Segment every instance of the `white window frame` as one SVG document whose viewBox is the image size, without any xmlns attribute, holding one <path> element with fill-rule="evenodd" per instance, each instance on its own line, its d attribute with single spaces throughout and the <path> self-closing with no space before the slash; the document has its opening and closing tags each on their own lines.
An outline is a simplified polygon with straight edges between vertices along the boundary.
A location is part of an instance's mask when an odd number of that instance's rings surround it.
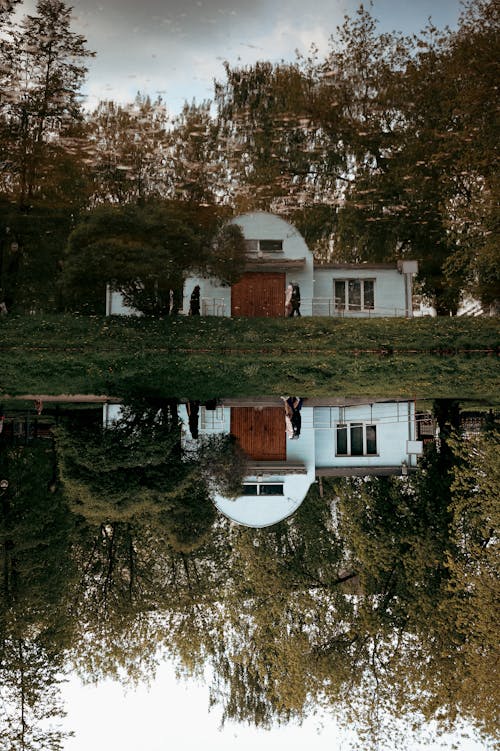
<svg viewBox="0 0 500 751">
<path fill-rule="evenodd" d="M 249 255 L 268 254 L 280 254 L 284 251 L 282 238 L 267 238 L 255 239 L 251 239 L 246 239 L 245 244 L 246 250 Z M 276 249 L 262 248 L 261 243 L 268 243 L 266 242 L 279 243 L 280 247 Z"/>
<path fill-rule="evenodd" d="M 250 497 L 256 497 L 267 494 L 260 492 L 262 486 L 277 486 L 281 487 L 282 493 L 277 495 L 284 495 L 284 483 L 282 482 L 271 481 L 271 482 L 260 481 L 250 482 L 243 482 L 243 492 L 246 486 L 257 486 L 257 493 Z M 241 495 L 246 495 L 244 491 Z"/>
<path fill-rule="evenodd" d="M 218 431 L 224 427 L 224 407 L 221 405 L 217 405 L 215 409 L 211 410 L 207 409 L 205 406 L 201 406 L 200 411 L 200 428 L 203 430 L 214 430 Z"/>
<path fill-rule="evenodd" d="M 379 451 L 377 423 L 372 421 L 351 420 L 353 421 L 347 421 L 337 422 L 335 425 L 335 454 L 337 457 L 356 456 L 379 456 Z M 351 441 L 351 431 L 353 427 L 362 427 L 363 449 L 363 454 L 352 454 Z M 367 453 L 367 428 L 372 426 L 375 430 L 375 452 Z M 347 451 L 344 453 L 339 453 L 338 448 L 338 431 L 345 428 L 346 432 L 347 442 Z"/>
<path fill-rule="evenodd" d="M 355 312 L 371 311 L 375 310 L 375 278 L 333 278 L 333 291 L 334 309 L 337 311 L 343 311 L 343 310 Z M 360 284 L 360 307 L 353 307 L 349 300 L 349 283 L 356 282 Z M 369 306 L 365 306 L 365 285 L 367 282 L 373 284 L 373 305 Z M 344 283 L 344 304 L 340 304 L 337 302 L 336 285 L 341 283 Z"/>
</svg>

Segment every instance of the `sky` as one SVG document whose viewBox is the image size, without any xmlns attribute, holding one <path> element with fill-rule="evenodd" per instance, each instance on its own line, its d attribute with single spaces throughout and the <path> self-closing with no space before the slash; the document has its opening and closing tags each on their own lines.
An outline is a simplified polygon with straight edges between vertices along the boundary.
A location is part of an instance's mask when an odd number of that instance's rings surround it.
<svg viewBox="0 0 500 751">
<path fill-rule="evenodd" d="M 82 686 L 77 678 L 73 678 L 64 690 L 68 706 L 67 728 L 76 730 L 76 735 L 65 743 L 64 751 L 122 751 L 229 751 L 345 751 L 351 751 L 354 738 L 347 731 L 341 731 L 332 719 L 321 715 L 308 718 L 301 726 L 294 724 L 269 730 L 231 723 L 221 729 L 221 711 L 216 707 L 208 710 L 209 703 L 208 688 L 196 680 L 178 682 L 175 678 L 173 665 L 164 661 L 149 689 L 143 686 L 133 691 L 127 691 L 116 682 L 109 680 L 97 685 Z M 471 739 L 466 739 L 457 734 L 445 736 L 438 740 L 414 744 L 409 741 L 403 751 L 492 751 L 493 749 Z"/>
<path fill-rule="evenodd" d="M 84 35 L 96 56 L 90 63 L 85 89 L 88 107 L 94 107 L 101 98 L 131 102 L 138 90 L 153 97 L 161 95 L 171 113 L 179 113 L 185 101 L 211 99 L 213 95 L 213 79 L 224 80 L 223 62 L 227 60 L 232 66 L 250 64 L 258 60 L 294 61 L 296 49 L 305 54 L 313 43 L 323 52 L 327 50 L 329 38 L 346 13 L 352 14 L 360 4 L 354 0 L 75 0 L 73 30 Z M 265 731 L 230 725 L 222 733 L 217 708 L 208 713 L 208 690 L 197 682 L 177 683 L 172 666 L 166 661 L 149 690 L 142 686 L 128 693 L 118 684 L 111 681 L 84 687 L 75 676 L 64 689 L 68 710 L 67 727 L 75 730 L 75 737 L 67 742 L 64 751 L 136 751 L 141 748 L 151 751 L 179 750 L 224 751 L 235 748 L 244 751 L 258 747 L 259 751 L 325 751 L 349 751 L 352 742 L 328 719 L 312 718 L 302 726 Z M 380 22 L 380 30 L 398 30 L 408 33 L 420 31 L 431 17 L 437 27 L 456 26 L 461 0 L 374 0 L 372 13 Z M 483 751 L 484 745 L 460 741 L 460 751 Z M 24 0 L 21 13 L 33 12 L 36 0 Z M 427 751 L 444 748 L 438 744 L 426 746 Z M 407 751 L 419 751 L 418 747 L 409 746 Z"/>
<path fill-rule="evenodd" d="M 223 63 L 226 59 L 232 66 L 249 64 L 259 60 L 278 61 L 282 59 L 290 62 L 295 59 L 295 49 L 306 54 L 313 42 L 322 52 L 327 49 L 329 39 L 346 14 L 352 15 L 359 5 L 358 0 L 76 0 L 67 3 L 73 7 L 74 17 L 73 29 L 87 38 L 89 48 L 97 53 L 91 62 L 86 89 L 88 105 L 92 108 L 101 99 L 132 101 L 138 90 L 155 98 L 160 93 L 172 115 L 179 112 L 185 101 L 213 99 L 213 79 L 221 81 L 225 78 Z M 461 5 L 459 0 L 374 0 L 372 13 L 380 22 L 380 30 L 398 30 L 408 33 L 420 31 L 431 17 L 437 27 L 456 26 Z M 37 0 L 25 0 L 21 12 L 32 12 Z"/>
</svg>

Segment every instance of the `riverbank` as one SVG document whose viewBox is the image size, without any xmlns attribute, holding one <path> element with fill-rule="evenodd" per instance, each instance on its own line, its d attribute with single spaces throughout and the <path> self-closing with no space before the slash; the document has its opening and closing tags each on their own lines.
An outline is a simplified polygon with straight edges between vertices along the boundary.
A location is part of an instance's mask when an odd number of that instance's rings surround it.
<svg viewBox="0 0 500 751">
<path fill-rule="evenodd" d="M 1 394 L 95 394 L 118 398 L 134 392 L 203 399 L 223 395 L 227 397 L 270 395 L 293 392 L 314 396 L 389 397 L 493 399 L 498 392 L 498 359 L 500 333 L 497 319 L 475 318 L 342 320 L 330 318 L 274 319 L 180 318 L 160 320 L 118 317 L 108 318 L 59 315 L 0 318 Z"/>
</svg>

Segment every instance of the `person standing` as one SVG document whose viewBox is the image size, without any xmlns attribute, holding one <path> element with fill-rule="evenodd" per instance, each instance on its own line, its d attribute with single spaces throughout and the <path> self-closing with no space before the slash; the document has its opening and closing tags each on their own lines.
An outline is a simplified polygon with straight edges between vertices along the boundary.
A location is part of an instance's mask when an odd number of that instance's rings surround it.
<svg viewBox="0 0 500 751">
<path fill-rule="evenodd" d="M 286 433 L 289 439 L 298 439 L 301 431 L 301 416 L 300 412 L 303 402 L 303 398 L 295 396 L 296 397 L 286 397 L 282 396 L 281 398 L 284 402 L 285 414 L 285 425 Z"/>
<path fill-rule="evenodd" d="M 295 315 L 301 318 L 300 307 L 301 303 L 300 288 L 298 284 L 292 284 L 291 305 L 291 318 Z"/>
<path fill-rule="evenodd" d="M 200 315 L 200 286 L 197 284 L 194 288 L 190 298 L 190 304 L 189 315 L 193 316 L 194 315 Z"/>
<path fill-rule="evenodd" d="M 293 287 L 291 283 L 287 287 L 285 293 L 285 317 L 291 317 L 292 313 L 292 301 Z"/>
</svg>

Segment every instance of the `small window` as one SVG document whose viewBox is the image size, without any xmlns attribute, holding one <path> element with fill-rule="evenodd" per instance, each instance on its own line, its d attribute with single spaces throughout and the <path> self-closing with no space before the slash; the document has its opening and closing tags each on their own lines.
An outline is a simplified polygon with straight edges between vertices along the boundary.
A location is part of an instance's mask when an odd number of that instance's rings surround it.
<svg viewBox="0 0 500 751">
<path fill-rule="evenodd" d="M 245 248 L 247 253 L 252 254 L 257 253 L 259 249 L 259 242 L 260 241 L 256 240 L 249 239 L 244 241 Z"/>
<path fill-rule="evenodd" d="M 263 252 L 271 252 L 269 253 L 277 252 L 281 252 L 283 249 L 283 240 L 267 239 L 259 241 L 260 250 Z"/>
<path fill-rule="evenodd" d="M 348 449 L 347 434 L 348 426 L 345 424 L 339 424 L 337 427 L 337 455 L 348 455 Z"/>
<path fill-rule="evenodd" d="M 363 285 L 364 291 L 363 308 L 366 310 L 374 310 L 374 280 L 365 280 Z"/>
<path fill-rule="evenodd" d="M 257 496 L 258 494 L 258 485 L 256 484 L 244 484 L 242 487 L 243 495 L 253 496 Z"/>
<path fill-rule="evenodd" d="M 361 310 L 361 282 L 358 280 L 348 280 L 348 305 L 350 310 Z"/>
<path fill-rule="evenodd" d="M 261 484 L 259 488 L 259 495 L 282 496 L 283 494 L 283 484 Z"/>
<path fill-rule="evenodd" d="M 376 425 L 366 425 L 366 455 L 377 455 Z"/>
<path fill-rule="evenodd" d="M 363 449 L 363 426 L 360 424 L 351 424 L 350 429 L 351 449 L 350 454 L 353 456 L 362 456 L 364 452 Z"/>
<path fill-rule="evenodd" d="M 242 495 L 249 496 L 284 496 L 283 487 L 284 489 L 283 483 L 245 483 L 242 487 Z"/>
<path fill-rule="evenodd" d="M 335 307 L 336 309 L 341 310 L 345 309 L 345 281 L 335 281 L 334 285 Z"/>
</svg>

